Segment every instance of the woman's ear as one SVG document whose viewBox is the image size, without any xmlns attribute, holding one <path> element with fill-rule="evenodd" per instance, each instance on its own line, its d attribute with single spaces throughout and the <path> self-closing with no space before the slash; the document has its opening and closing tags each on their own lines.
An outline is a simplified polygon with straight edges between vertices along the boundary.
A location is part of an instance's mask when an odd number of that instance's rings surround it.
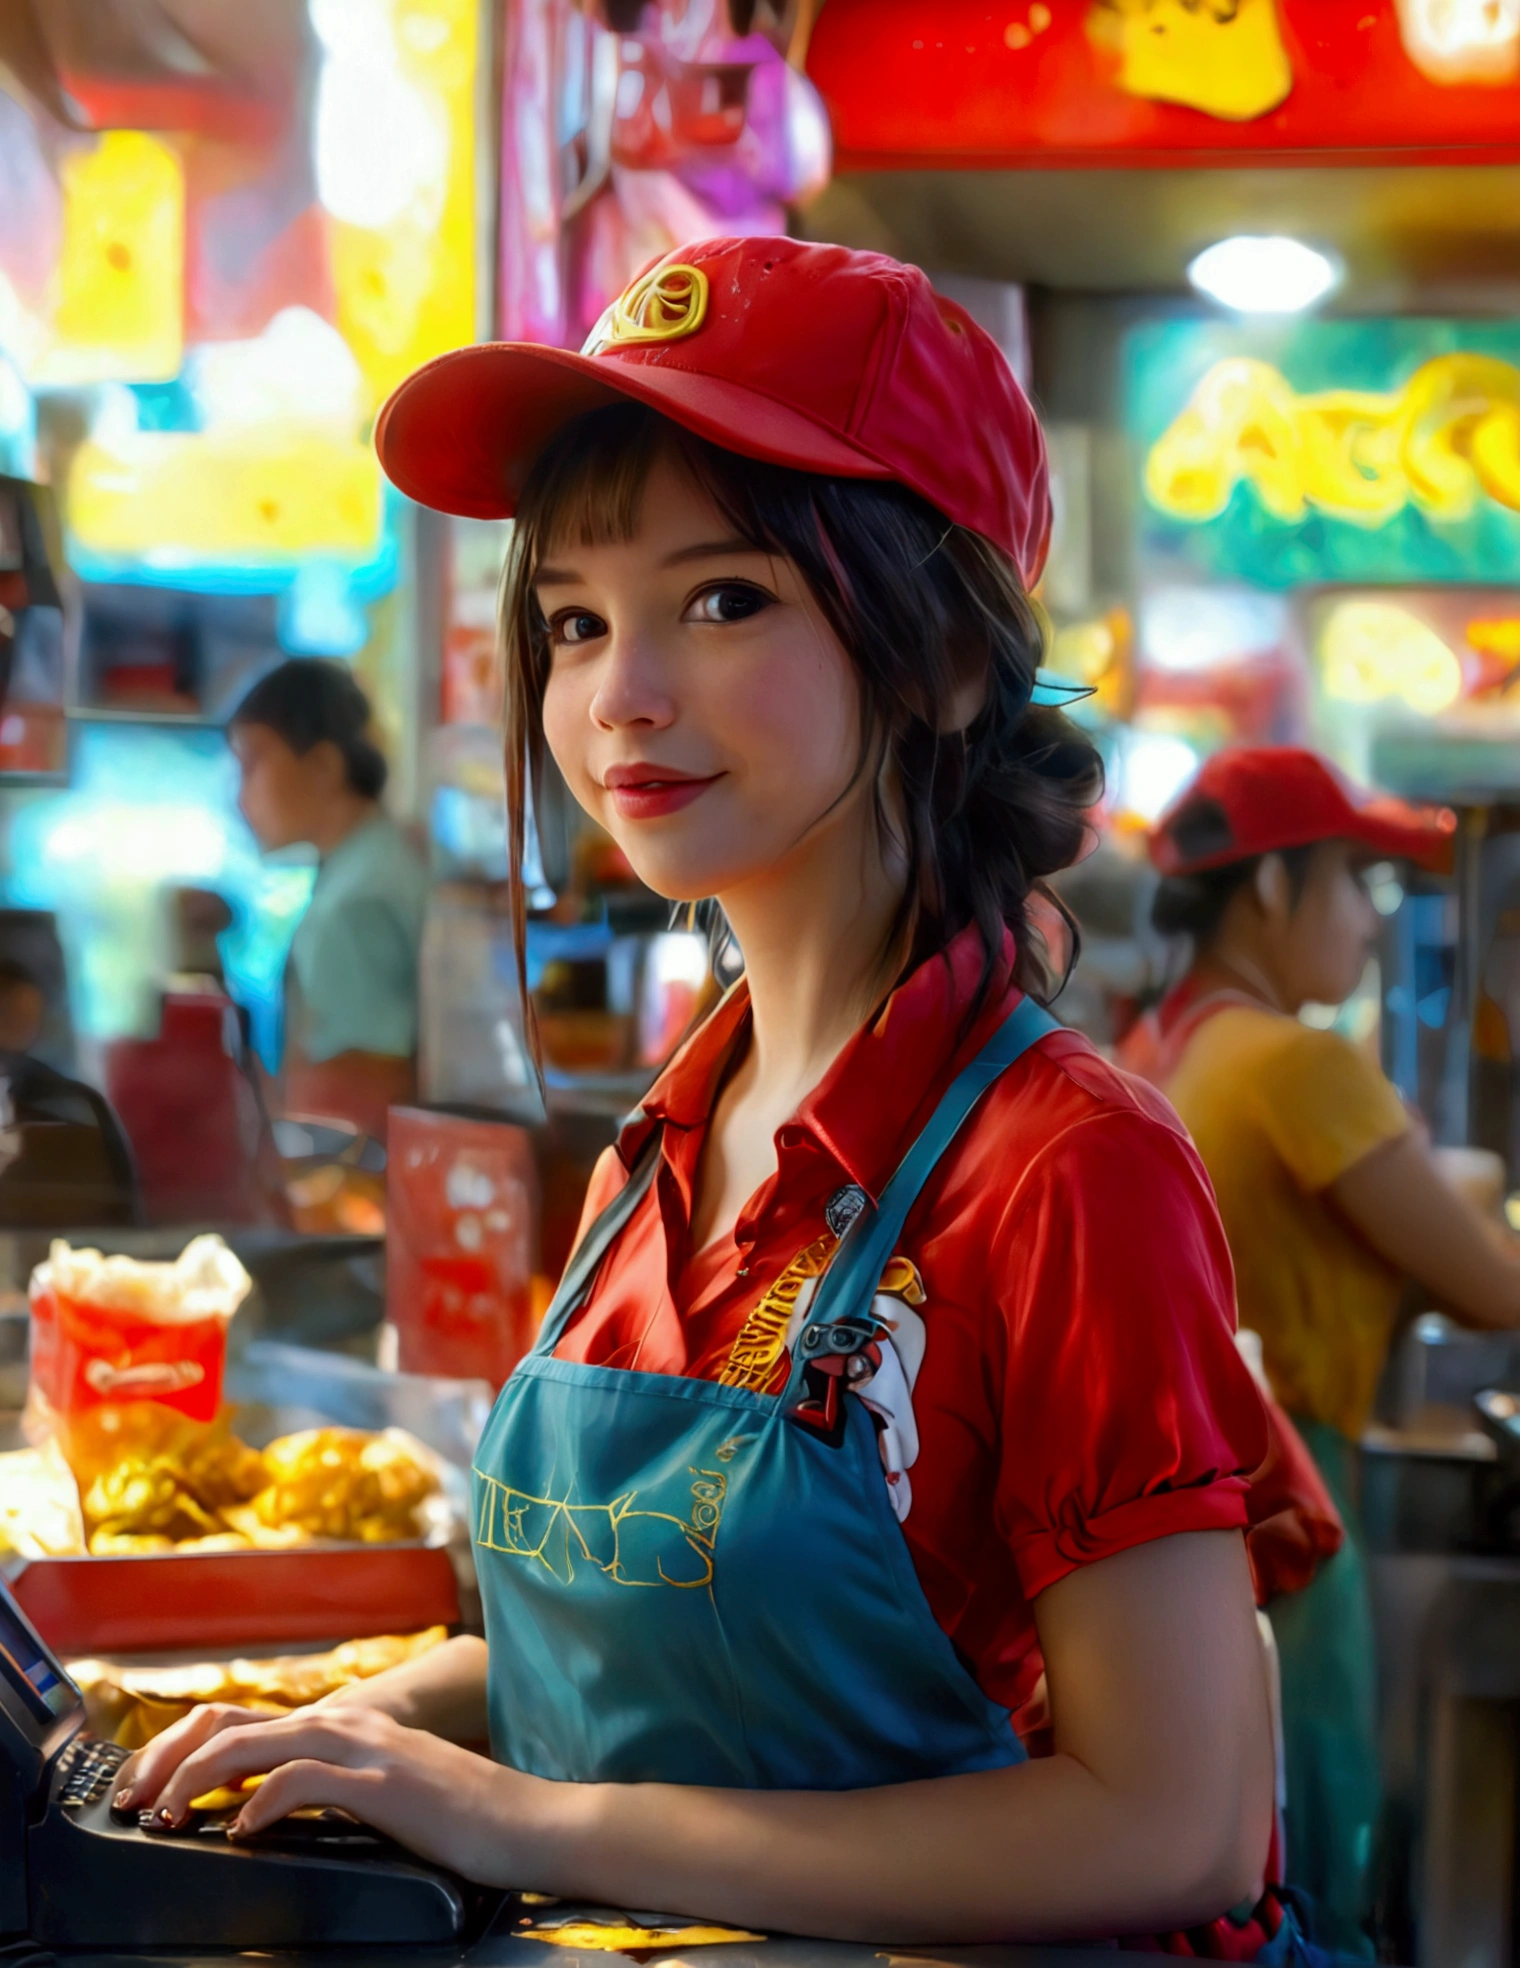
<svg viewBox="0 0 1520 1968">
<path fill-rule="evenodd" d="M 334 797 L 348 787 L 348 769 L 342 750 L 331 739 L 320 739 L 305 756 L 311 778 L 324 797 Z"/>
<path fill-rule="evenodd" d="M 1293 914 L 1293 900 L 1287 867 L 1280 853 L 1269 853 L 1262 856 L 1255 871 L 1252 884 L 1256 901 L 1264 917 L 1273 924 L 1284 923 Z"/>
</svg>

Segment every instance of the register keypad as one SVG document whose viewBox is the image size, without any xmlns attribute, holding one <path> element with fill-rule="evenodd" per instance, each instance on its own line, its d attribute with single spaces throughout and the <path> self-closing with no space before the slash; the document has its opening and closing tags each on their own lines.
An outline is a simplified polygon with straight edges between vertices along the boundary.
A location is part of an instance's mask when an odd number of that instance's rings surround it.
<svg viewBox="0 0 1520 1968">
<path fill-rule="evenodd" d="M 65 1752 L 61 1767 L 62 1779 L 59 1794 L 62 1803 L 67 1806 L 83 1806 L 95 1803 L 112 1787 L 117 1774 L 130 1752 L 117 1744 L 97 1739 L 80 1737 Z"/>
</svg>

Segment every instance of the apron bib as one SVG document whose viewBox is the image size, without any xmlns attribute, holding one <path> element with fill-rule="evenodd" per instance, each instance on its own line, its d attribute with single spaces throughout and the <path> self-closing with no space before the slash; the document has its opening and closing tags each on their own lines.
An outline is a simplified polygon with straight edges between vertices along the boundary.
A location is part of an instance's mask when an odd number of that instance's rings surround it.
<svg viewBox="0 0 1520 1968">
<path fill-rule="evenodd" d="M 1012 1765 L 1024 1759 L 1007 1712 L 984 1695 L 934 1618 L 891 1504 L 870 1413 L 837 1371 L 877 1333 L 871 1303 L 911 1205 L 968 1114 L 994 1080 L 1058 1022 L 1026 997 L 951 1087 L 883 1192 L 849 1227 L 811 1302 L 781 1395 L 555 1359 L 552 1351 L 659 1166 L 657 1134 L 621 1193 L 586 1234 L 549 1309 L 538 1345 L 505 1383 L 478 1447 L 473 1484 L 474 1543 L 488 1641 L 491 1746 L 498 1761 L 543 1778 L 582 1782 L 665 1782 L 751 1788 L 852 1789 Z"/>
</svg>

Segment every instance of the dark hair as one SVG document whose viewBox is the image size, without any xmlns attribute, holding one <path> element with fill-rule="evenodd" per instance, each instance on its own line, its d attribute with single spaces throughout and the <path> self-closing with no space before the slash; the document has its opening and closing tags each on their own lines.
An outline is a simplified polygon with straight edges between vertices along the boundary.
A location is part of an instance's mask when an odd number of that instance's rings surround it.
<svg viewBox="0 0 1520 1968">
<path fill-rule="evenodd" d="M 520 499 L 503 583 L 502 626 L 507 658 L 507 776 L 512 868 L 521 868 L 528 786 L 538 784 L 543 761 L 542 710 L 551 657 L 548 630 L 532 586 L 540 558 L 557 536 L 593 542 L 632 538 L 648 473 L 659 455 L 672 455 L 707 493 L 739 537 L 796 565 L 856 669 L 865 710 L 856 779 L 890 755 L 901 790 L 909 879 L 882 958 L 906 968 L 935 952 L 968 923 L 978 927 L 985 954 L 978 1003 L 988 987 L 1005 923 L 1016 933 L 1018 983 L 1042 998 L 1053 988 L 1046 953 L 1026 910 L 1031 893 L 1046 876 L 1078 859 L 1089 833 L 1088 810 L 1102 794 L 1102 761 L 1088 737 L 1059 711 L 1030 704 L 1043 637 L 1038 618 L 1006 554 L 895 482 L 818 475 L 745 458 L 703 440 L 640 405 L 618 404 L 587 412 L 563 430 L 536 462 Z M 965 731 L 940 732 L 935 709 L 967 678 L 986 671 L 987 705 Z M 513 890 L 519 951 L 525 936 L 521 882 Z M 877 793 L 877 824 L 884 832 L 889 820 Z"/>
<path fill-rule="evenodd" d="M 1157 886 L 1151 904 L 1151 924 L 1162 936 L 1189 936 L 1196 947 L 1206 946 L 1217 932 L 1233 896 L 1253 880 L 1265 856 L 1258 853 L 1191 873 L 1164 877 Z M 1220 803 L 1201 795 L 1190 802 L 1173 820 L 1168 831 L 1184 856 L 1213 854 L 1227 848 L 1233 839 L 1228 815 Z M 1291 900 L 1295 908 L 1303 892 L 1315 843 L 1276 850 L 1288 873 Z"/>
<path fill-rule="evenodd" d="M 365 799 L 379 799 L 388 778 L 387 760 L 367 734 L 371 716 L 371 704 L 346 666 L 339 662 L 314 658 L 289 658 L 253 684 L 232 715 L 232 726 L 259 724 L 275 732 L 296 754 L 304 756 L 322 741 L 334 744 L 343 757 L 349 789 Z"/>
<path fill-rule="evenodd" d="M 0 958 L 0 993 L 13 989 L 29 989 L 45 996 L 41 982 L 30 968 L 18 959 L 8 956 Z"/>
</svg>

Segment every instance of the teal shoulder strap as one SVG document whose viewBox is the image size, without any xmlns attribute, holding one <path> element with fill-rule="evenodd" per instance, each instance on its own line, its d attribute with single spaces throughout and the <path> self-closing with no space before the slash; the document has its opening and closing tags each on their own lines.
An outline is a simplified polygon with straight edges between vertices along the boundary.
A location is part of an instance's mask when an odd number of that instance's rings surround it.
<svg viewBox="0 0 1520 1968">
<path fill-rule="evenodd" d="M 1061 1029 L 1059 1021 L 1027 995 L 1021 1000 L 977 1056 L 955 1080 L 885 1186 L 875 1209 L 867 1207 L 849 1228 L 809 1307 L 809 1325 L 825 1325 L 871 1304 L 884 1268 L 892 1255 L 907 1216 L 932 1171 L 983 1094 L 1004 1071 L 1048 1033 Z M 792 1379 L 796 1383 L 806 1362 L 805 1348 L 796 1348 Z"/>
<path fill-rule="evenodd" d="M 656 1126 L 623 1187 L 593 1223 L 573 1253 L 547 1311 L 534 1350 L 542 1354 L 552 1353 L 568 1322 L 590 1288 L 606 1254 L 652 1184 L 659 1165 L 662 1128 Z"/>
</svg>

